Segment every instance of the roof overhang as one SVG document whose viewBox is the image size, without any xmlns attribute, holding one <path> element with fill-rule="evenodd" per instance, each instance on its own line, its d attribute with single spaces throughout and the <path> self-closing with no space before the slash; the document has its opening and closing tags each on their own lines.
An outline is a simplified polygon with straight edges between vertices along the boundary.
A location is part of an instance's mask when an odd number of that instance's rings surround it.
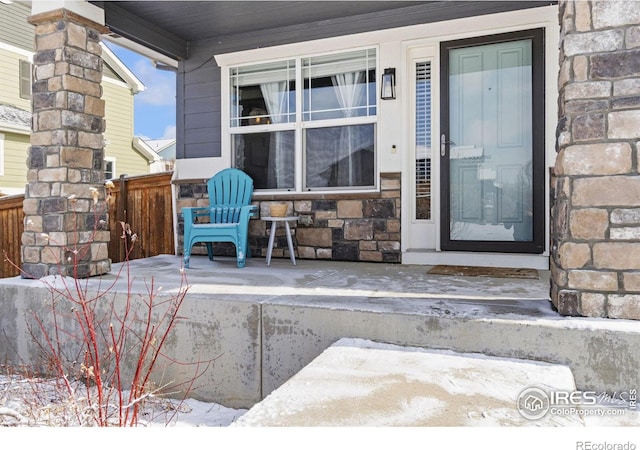
<svg viewBox="0 0 640 450">
<path fill-rule="evenodd" d="M 134 137 L 132 143 L 134 148 L 146 158 L 149 163 L 157 162 L 163 159 L 154 151 L 151 148 L 144 140 L 138 137 Z"/>
<path fill-rule="evenodd" d="M 25 135 L 30 135 L 32 131 L 31 128 L 32 113 L 12 105 L 0 103 L 0 132 L 4 132 Z"/>
<path fill-rule="evenodd" d="M 136 3 L 132 2 L 91 1 L 104 10 L 106 24 L 111 32 L 105 37 L 113 42 L 161 62 L 172 67 L 177 67 L 177 61 L 188 58 L 188 45 L 185 40 L 167 31 L 160 26 L 145 19 L 144 15 L 138 15 L 120 6 L 121 3 Z M 177 9 L 182 2 L 166 2 L 164 10 L 166 14 L 178 14 Z M 179 5 L 171 5 L 171 3 L 176 3 Z"/>
<path fill-rule="evenodd" d="M 22 135 L 30 135 L 32 132 L 31 128 L 0 122 L 0 132 L 17 134 Z"/>
<path fill-rule="evenodd" d="M 133 73 L 109 48 L 109 47 L 101 43 L 102 53 L 102 57 L 105 63 L 109 65 L 125 82 L 132 91 L 134 95 L 145 90 L 146 86 Z"/>
<path fill-rule="evenodd" d="M 280 33 L 287 35 L 288 43 L 335 36 L 337 28 L 344 35 L 410 25 L 429 23 L 456 18 L 557 4 L 557 0 L 531 1 L 478 0 L 464 1 L 441 0 L 433 1 L 390 1 L 380 0 L 358 1 L 322 1 L 318 0 L 296 1 L 235 0 L 231 1 L 88 1 L 104 10 L 105 24 L 111 32 L 107 38 L 118 44 L 143 54 L 170 67 L 176 67 L 178 61 L 188 59 L 191 47 L 200 43 L 210 43 L 226 53 L 260 47 L 265 38 Z"/>
</svg>

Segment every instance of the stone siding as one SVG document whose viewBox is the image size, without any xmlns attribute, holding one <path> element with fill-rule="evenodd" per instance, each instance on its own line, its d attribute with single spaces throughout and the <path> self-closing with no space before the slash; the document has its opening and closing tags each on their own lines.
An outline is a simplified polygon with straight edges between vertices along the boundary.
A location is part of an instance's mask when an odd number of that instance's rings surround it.
<svg viewBox="0 0 640 450">
<path fill-rule="evenodd" d="M 552 218 L 551 293 L 553 303 L 562 314 L 602 317 L 640 319 L 640 181 L 638 159 L 640 148 L 640 24 L 640 9 L 635 1 L 563 1 L 559 5 L 561 32 L 559 87 L 559 123 L 557 133 L 557 158 L 551 179 Z"/>
<path fill-rule="evenodd" d="M 290 223 L 297 259 L 319 259 L 339 261 L 359 261 L 401 263 L 401 250 L 400 241 L 401 221 L 400 190 L 401 182 L 399 173 L 385 173 L 380 176 L 381 192 L 345 194 L 321 194 L 271 195 L 254 193 L 253 202 L 259 209 L 259 216 L 251 220 L 249 228 L 249 245 L 252 256 L 266 256 L 271 223 L 260 218 L 269 216 L 270 206 L 275 203 L 287 203 L 287 215 L 299 216 L 299 221 Z M 179 182 L 177 205 L 179 211 L 184 207 L 209 205 L 205 180 Z M 278 224 L 271 258 L 290 258 L 284 227 Z M 232 244 L 216 244 L 215 255 L 235 255 Z M 183 252 L 183 240 L 184 224 L 182 214 L 178 214 L 178 251 Z M 196 245 L 191 254 L 207 254 L 204 246 Z"/>
<path fill-rule="evenodd" d="M 23 206 L 25 222 L 22 238 L 22 277 L 39 278 L 47 275 L 58 274 L 80 278 L 107 273 L 110 269 L 107 247 L 110 239 L 107 216 L 104 181 L 104 103 L 101 84 L 103 64 L 100 45 L 101 35 L 107 31 L 105 27 L 64 9 L 29 16 L 28 21 L 35 26 L 35 46 L 32 101 L 32 131 L 27 158 L 27 184 Z"/>
</svg>

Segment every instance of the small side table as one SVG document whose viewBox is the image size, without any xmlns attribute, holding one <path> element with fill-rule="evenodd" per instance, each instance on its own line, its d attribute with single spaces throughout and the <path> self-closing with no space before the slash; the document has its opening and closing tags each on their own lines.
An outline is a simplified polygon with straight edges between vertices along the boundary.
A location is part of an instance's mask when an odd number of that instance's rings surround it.
<svg viewBox="0 0 640 450">
<path fill-rule="evenodd" d="M 296 265 L 294 249 L 293 244 L 289 222 L 292 221 L 296 221 L 300 218 L 298 216 L 294 216 L 276 217 L 267 216 L 262 218 L 262 220 L 272 222 L 268 246 L 266 260 L 266 264 L 270 265 L 272 253 L 275 237 L 276 231 L 276 227 L 278 222 L 284 222 L 286 230 L 286 234 L 290 256 L 291 261 L 293 265 Z"/>
</svg>

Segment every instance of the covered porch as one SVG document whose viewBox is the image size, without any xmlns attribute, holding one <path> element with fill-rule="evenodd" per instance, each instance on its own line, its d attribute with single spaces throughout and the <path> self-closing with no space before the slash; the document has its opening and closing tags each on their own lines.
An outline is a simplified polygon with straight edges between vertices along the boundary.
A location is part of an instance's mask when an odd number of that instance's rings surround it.
<svg viewBox="0 0 640 450">
<path fill-rule="evenodd" d="M 192 362 L 214 359 L 213 363 L 191 388 L 190 397 L 238 408 L 250 408 L 284 383 L 341 338 L 358 338 L 391 344 L 557 363 L 571 367 L 578 388 L 609 392 L 623 391 L 639 384 L 640 363 L 634 353 L 640 344 L 640 334 L 633 320 L 565 317 L 555 311 L 549 298 L 549 272 L 539 270 L 537 279 L 449 276 L 428 274 L 429 266 L 310 260 L 299 260 L 295 266 L 287 259 L 274 259 L 268 267 L 264 258 L 251 258 L 244 269 L 237 269 L 234 258 L 221 257 L 212 262 L 205 256 L 193 256 L 191 268 L 181 273 L 181 256 L 161 255 L 115 265 L 111 273 L 81 281 L 88 291 L 99 291 L 114 282 L 108 293 L 118 305 L 127 295 L 144 300 L 152 278 L 159 298 L 174 296 L 186 279 L 189 293 L 180 311 L 181 320 L 166 345 L 167 354 L 181 361 Z M 25 327 L 25 312 L 35 310 L 44 311 L 43 299 L 48 294 L 41 280 L 29 280 L 16 277 L 0 280 L 1 321 L 3 330 L 11 330 L 0 342 L 0 353 L 24 359 L 31 356 L 28 331 Z M 189 379 L 189 367 L 177 365 L 159 371 L 159 381 Z"/>
<path fill-rule="evenodd" d="M 178 223 L 181 209 L 204 201 L 201 180 L 226 167 L 259 167 L 288 174 L 286 179 L 261 184 L 258 201 L 297 202 L 315 229 L 324 239 L 306 241 L 307 258 L 435 264 L 487 265 L 497 253 L 501 266 L 551 269 L 550 296 L 561 315 L 639 319 L 638 180 L 635 159 L 637 143 L 638 12 L 633 2 L 574 1 L 526 2 L 337 2 L 330 8 L 319 2 L 255 2 L 249 14 L 248 3 L 202 2 L 180 5 L 180 15 L 170 2 L 94 2 L 61 0 L 34 3 L 29 21 L 36 27 L 33 130 L 28 158 L 29 184 L 24 204 L 25 223 L 34 225 L 21 234 L 22 268 L 36 277 L 57 272 L 61 261 L 70 261 L 63 248 L 43 239 L 42 233 L 55 232 L 59 242 L 72 242 L 79 223 L 81 233 L 96 228 L 95 211 L 104 211 L 104 104 L 99 83 L 102 76 L 100 39 L 123 39 L 156 60 L 160 67 L 176 69 L 177 147 L 173 199 L 174 223 Z M 457 47 L 470 50 L 459 57 L 471 60 L 476 48 L 491 53 L 503 42 L 514 43 L 504 55 L 525 55 L 517 65 L 525 76 L 517 78 L 522 101 L 510 102 L 509 83 L 465 93 L 459 98 L 473 99 L 481 92 L 496 100 L 488 113 L 466 118 L 450 88 L 458 73 L 453 63 Z M 322 182 L 315 176 L 343 158 L 335 152 L 315 166 L 308 162 L 325 151 L 335 130 L 363 129 L 362 148 L 374 148 L 374 171 L 368 170 L 370 161 L 350 163 L 348 181 Z M 332 91 L 333 106 L 304 106 L 301 88 L 307 83 L 319 98 L 334 76 L 358 72 L 358 93 L 367 85 L 368 93 L 356 104 L 339 104 L 345 90 Z M 111 271 L 106 216 L 102 218 L 82 275 L 104 275 Z M 496 130 L 522 130 L 522 140 L 503 132 L 500 144 L 455 138 L 453 123 L 471 131 L 466 121 L 491 124 L 492 132 L 476 134 L 497 137 Z M 251 111 L 275 106 L 259 85 L 277 82 L 291 102 L 289 113 L 251 115 Z M 493 144 L 504 150 L 512 144 L 524 149 L 517 163 L 496 153 L 486 159 L 501 162 L 500 167 L 475 161 Z M 397 83 L 395 95 L 381 95 L 382 75 L 389 69 Z M 386 207 L 361 228 L 367 202 Z M 264 162 L 260 157 L 271 153 L 271 136 L 287 136 L 287 152 L 274 140 L 274 159 Z M 398 174 L 399 188 L 385 193 L 384 174 Z M 325 61 L 333 69 L 315 74 L 302 69 Z M 357 206 L 345 217 L 339 217 L 339 200 Z M 426 119 L 424 143 L 414 125 Z M 342 72 L 340 61 L 350 61 L 355 72 Z M 429 107 L 418 106 L 429 85 Z M 336 117 L 324 115 L 321 111 L 339 111 Z M 521 118 L 507 126 L 504 117 Z M 364 167 L 367 179 L 354 177 Z M 508 184 L 514 196 L 501 193 Z M 507 57 L 502 71 L 513 67 Z M 425 201 L 427 186 L 433 201 Z M 249 117 L 268 119 L 260 124 Z M 513 115 L 506 106 L 518 106 Z M 80 212 L 82 221 L 70 219 Z M 179 243 L 180 229 L 173 230 Z M 350 115 L 360 108 L 362 116 Z"/>
</svg>

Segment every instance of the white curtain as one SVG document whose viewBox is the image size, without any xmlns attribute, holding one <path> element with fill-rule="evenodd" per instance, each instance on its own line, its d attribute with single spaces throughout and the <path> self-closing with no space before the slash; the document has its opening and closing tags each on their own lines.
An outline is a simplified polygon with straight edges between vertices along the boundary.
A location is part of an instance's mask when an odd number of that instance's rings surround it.
<svg viewBox="0 0 640 450">
<path fill-rule="evenodd" d="M 343 108 L 345 117 L 352 117 L 356 116 L 357 112 L 356 108 L 365 105 L 366 95 L 365 71 L 358 71 L 338 74 L 331 77 L 334 91 L 339 103 L 340 107 Z M 351 186 L 362 177 L 357 173 L 361 169 L 354 162 L 354 157 L 353 153 L 360 140 L 358 134 L 354 129 L 358 127 L 346 126 L 342 128 L 340 140 L 334 162 L 337 166 L 337 175 L 338 185 L 347 186 Z"/>
<path fill-rule="evenodd" d="M 293 152 L 287 147 L 287 143 L 282 137 L 280 132 L 271 132 L 268 165 L 268 184 L 269 188 L 281 188 L 293 186 L 293 172 L 291 169 L 293 166 Z M 277 82 L 261 83 L 260 87 L 266 107 L 272 123 L 281 123 L 285 122 L 287 117 L 288 97 L 288 83 L 285 81 L 275 81 Z"/>
</svg>

